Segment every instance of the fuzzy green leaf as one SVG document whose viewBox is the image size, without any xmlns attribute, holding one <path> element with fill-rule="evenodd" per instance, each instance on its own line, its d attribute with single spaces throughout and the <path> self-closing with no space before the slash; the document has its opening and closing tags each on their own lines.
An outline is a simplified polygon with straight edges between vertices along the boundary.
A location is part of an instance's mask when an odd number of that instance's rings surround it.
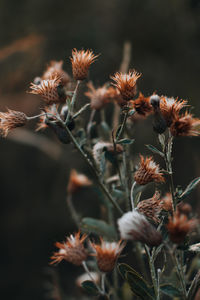
<svg viewBox="0 0 200 300">
<path fill-rule="evenodd" d="M 188 196 L 196 187 L 200 182 L 200 177 L 198 177 L 196 178 L 189 183 L 189 184 L 183 192 L 179 197 L 181 199 L 182 199 Z"/>
<path fill-rule="evenodd" d="M 81 227 L 82 231 L 86 232 L 87 233 L 94 233 L 98 235 L 112 239 L 114 239 L 116 238 L 116 234 L 115 229 L 114 227 L 108 224 L 104 221 L 92 218 L 87 217 L 82 219 L 80 227 Z"/>
</svg>

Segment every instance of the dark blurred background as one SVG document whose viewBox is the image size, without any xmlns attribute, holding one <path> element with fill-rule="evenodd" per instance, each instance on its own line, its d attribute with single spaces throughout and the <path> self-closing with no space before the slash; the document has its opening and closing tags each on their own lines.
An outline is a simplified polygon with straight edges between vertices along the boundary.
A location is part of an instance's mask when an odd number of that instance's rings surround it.
<svg viewBox="0 0 200 300">
<path fill-rule="evenodd" d="M 62 0 L 23 0 L 16 1 L 0 0 L 0 109 L 3 110 L 7 107 L 22 111 L 30 115 L 38 113 L 40 104 L 36 97 L 26 94 L 29 84 L 36 76 L 41 75 L 49 60 L 64 60 L 64 69 L 70 73 L 71 69 L 69 58 L 72 48 L 93 49 L 95 53 L 101 53 L 100 59 L 91 67 L 90 77 L 96 85 L 109 81 L 109 76 L 119 69 L 122 57 L 124 42 L 130 41 L 132 46 L 130 67 L 134 68 L 143 74 L 138 87 L 146 96 L 156 91 L 160 94 L 188 99 L 195 115 L 200 116 L 200 86 L 199 82 L 200 62 L 200 0 L 194 0 L 83 0 L 70 1 Z M 0 159 L 1 170 L 0 174 L 2 235 L 0 251 L 1 259 L 1 299 L 32 300 L 54 299 L 50 293 L 52 282 L 59 282 L 68 295 L 75 294 L 74 299 L 79 296 L 79 291 L 72 291 L 73 281 L 78 272 L 77 268 L 65 263 L 56 268 L 49 268 L 49 258 L 53 250 L 54 241 L 63 241 L 64 236 L 75 229 L 65 202 L 67 182 L 70 168 L 74 167 L 89 175 L 87 168 L 77 157 L 71 146 L 62 146 L 50 132 L 33 134 L 34 123 L 26 131 L 16 130 L 6 139 L 0 139 L 1 154 Z M 200 138 L 181 138 L 176 141 L 174 155 L 175 183 L 184 186 L 195 177 L 200 176 Z M 135 152 L 148 153 L 142 144 L 155 143 L 155 137 L 150 126 L 143 122 L 135 126 L 134 134 L 136 139 Z M 98 208 L 95 202 L 95 193 L 85 190 L 75 202 L 84 216 L 98 215 Z M 200 188 L 189 199 L 195 209 L 199 210 Z"/>
</svg>

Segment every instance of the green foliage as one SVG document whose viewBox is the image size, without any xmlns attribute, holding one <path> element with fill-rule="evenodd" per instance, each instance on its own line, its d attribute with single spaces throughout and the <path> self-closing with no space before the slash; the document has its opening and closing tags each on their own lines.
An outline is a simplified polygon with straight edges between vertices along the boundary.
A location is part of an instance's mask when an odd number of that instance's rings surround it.
<svg viewBox="0 0 200 300">
<path fill-rule="evenodd" d="M 114 227 L 106 223 L 105 221 L 87 217 L 88 218 L 83 218 L 80 225 L 83 232 L 89 233 L 93 233 L 101 236 L 106 237 L 110 239 L 115 239 L 116 237 L 116 232 Z"/>
</svg>

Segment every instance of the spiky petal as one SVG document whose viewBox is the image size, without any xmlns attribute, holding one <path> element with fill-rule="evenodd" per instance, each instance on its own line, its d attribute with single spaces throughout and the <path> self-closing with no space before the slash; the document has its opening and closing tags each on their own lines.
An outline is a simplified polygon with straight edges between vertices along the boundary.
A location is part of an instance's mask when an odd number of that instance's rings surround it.
<svg viewBox="0 0 200 300">
<path fill-rule="evenodd" d="M 148 157 L 145 159 L 141 154 L 140 157 L 141 160 L 140 163 L 138 170 L 135 173 L 134 178 L 137 183 L 141 185 L 144 185 L 150 182 L 154 182 L 152 181 L 159 182 L 164 182 L 165 180 L 162 173 L 160 171 L 159 165 L 158 165 L 153 161 L 152 157 Z"/>
<path fill-rule="evenodd" d="M 62 85 L 64 86 L 68 84 L 71 80 L 71 79 L 68 73 L 65 72 L 62 67 L 63 67 L 63 61 L 51 61 L 47 67 L 47 68 L 43 74 L 42 77 L 43 80 L 48 80 L 56 77 L 57 76 L 59 77 Z"/>
<path fill-rule="evenodd" d="M 82 80 L 86 79 L 88 75 L 88 71 L 91 64 L 95 61 L 98 56 L 98 55 L 95 56 L 93 52 L 89 50 L 82 50 L 78 51 L 77 49 L 73 49 L 72 52 L 72 57 L 70 58 L 72 65 L 72 70 L 74 79 L 78 80 Z"/>
<path fill-rule="evenodd" d="M 178 136 L 196 136 L 200 135 L 200 119 L 194 118 L 193 117 L 191 113 L 186 112 L 186 113 L 180 116 L 176 116 L 174 119 L 173 123 L 171 125 L 170 130 L 172 135 L 177 137 Z"/>
<path fill-rule="evenodd" d="M 110 242 L 104 241 L 101 237 L 101 243 L 100 245 L 92 243 L 91 242 L 92 247 L 95 251 L 95 255 L 97 259 L 97 262 L 99 270 L 106 273 L 112 271 L 119 256 L 125 246 L 125 243 L 122 243 L 122 241 L 117 242 L 119 243 L 114 242 Z"/>
<path fill-rule="evenodd" d="M 6 137 L 10 130 L 14 129 L 15 128 L 23 126 L 27 123 L 28 119 L 26 115 L 22 112 L 12 110 L 8 109 L 8 112 L 0 112 L 0 132 L 3 137 Z"/>
<path fill-rule="evenodd" d="M 127 240 L 132 240 L 139 241 L 150 246 L 156 246 L 160 245 L 162 241 L 162 237 L 160 233 L 156 229 L 156 228 L 151 225 L 148 221 L 145 216 L 135 210 L 134 210 L 124 214 L 119 220 L 118 218 L 118 226 L 120 233 L 122 239 Z"/>
<path fill-rule="evenodd" d="M 120 92 L 122 96 L 123 99 L 127 101 L 131 100 L 136 94 L 136 85 L 137 79 L 142 75 L 140 74 L 134 70 L 133 71 L 129 71 L 129 73 L 125 74 L 127 73 L 118 72 L 114 74 L 115 75 L 110 78 L 116 83 L 114 84 Z"/>
<path fill-rule="evenodd" d="M 67 238 L 65 242 L 61 243 L 58 242 L 55 244 L 59 251 L 54 253 L 52 257 L 51 256 L 52 262 L 49 264 L 55 264 L 59 263 L 63 260 L 65 260 L 75 265 L 81 265 L 83 261 L 87 259 L 88 254 L 85 248 L 84 247 L 84 242 L 87 236 L 85 234 L 81 236 L 79 231 L 75 235 L 71 235 Z"/>
</svg>

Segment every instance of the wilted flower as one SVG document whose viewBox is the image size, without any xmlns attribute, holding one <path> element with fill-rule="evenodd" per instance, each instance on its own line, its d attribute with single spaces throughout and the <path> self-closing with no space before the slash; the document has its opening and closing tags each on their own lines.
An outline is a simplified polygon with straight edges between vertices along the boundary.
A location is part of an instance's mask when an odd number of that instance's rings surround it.
<svg viewBox="0 0 200 300">
<path fill-rule="evenodd" d="M 159 182 L 164 182 L 165 180 L 163 176 L 163 173 L 160 172 L 159 165 L 158 165 L 153 161 L 152 157 L 148 157 L 145 159 L 141 154 L 140 156 L 140 160 L 141 158 L 140 164 L 138 169 L 135 173 L 134 178 L 137 183 L 141 185 L 144 185 L 150 182 L 154 182 L 152 181 Z"/>
<path fill-rule="evenodd" d="M 171 241 L 177 244 L 182 243 L 184 240 L 187 234 L 195 228 L 197 224 L 197 220 L 194 219 L 188 220 L 188 217 L 184 214 L 181 213 L 177 210 L 172 217 L 170 215 L 169 220 L 167 226 L 167 227 Z"/>
<path fill-rule="evenodd" d="M 172 135 L 175 136 L 198 136 L 200 133 L 200 129 L 196 127 L 200 126 L 200 119 L 195 118 L 194 119 L 190 113 L 186 112 L 184 115 L 178 116 L 175 117 L 173 122 L 171 125 L 170 130 Z"/>
<path fill-rule="evenodd" d="M 0 132 L 3 137 L 6 137 L 9 131 L 15 128 L 23 126 L 27 123 L 28 119 L 28 117 L 22 112 L 12 110 L 8 109 L 8 112 L 0 112 Z"/>
<path fill-rule="evenodd" d="M 81 232 L 78 232 L 74 235 L 70 234 L 70 237 L 67 237 L 66 241 L 63 243 L 56 242 L 56 247 L 59 248 L 59 251 L 54 253 L 52 257 L 51 256 L 52 261 L 51 264 L 55 264 L 59 263 L 63 260 L 65 260 L 73 264 L 78 266 L 82 264 L 82 262 L 86 260 L 88 256 L 88 253 L 84 247 L 84 242 L 87 236 L 84 234 L 81 238 L 80 233 Z"/>
<path fill-rule="evenodd" d="M 93 155 L 95 162 L 99 165 L 101 161 L 102 152 L 107 151 L 112 154 L 115 155 L 115 154 L 119 154 L 123 152 L 123 148 L 120 144 L 116 144 L 116 149 L 114 149 L 114 145 L 112 143 L 100 141 L 101 142 L 96 143 L 93 148 Z"/>
<path fill-rule="evenodd" d="M 71 79 L 68 73 L 65 72 L 62 67 L 63 67 L 63 61 L 51 61 L 44 73 L 43 72 L 42 78 L 43 80 L 47 80 L 55 78 L 57 75 L 60 79 L 61 85 L 65 86 L 66 85 L 71 81 Z"/>
<path fill-rule="evenodd" d="M 162 237 L 160 233 L 149 223 L 145 216 L 135 210 L 134 210 L 124 214 L 119 220 L 118 218 L 118 225 L 120 233 L 122 239 L 127 240 L 132 240 L 139 241 L 148 245 L 149 246 L 156 246 L 160 245 L 162 241 Z"/>
<path fill-rule="evenodd" d="M 133 108 L 135 109 L 138 114 L 144 117 L 145 117 L 152 113 L 152 105 L 150 103 L 150 97 L 144 97 L 144 96 L 140 91 L 139 96 L 139 97 L 133 101 L 131 101 L 132 103 Z"/>
<path fill-rule="evenodd" d="M 174 119 L 178 116 L 181 109 L 186 106 L 187 102 L 188 101 L 183 100 L 178 101 L 178 100 L 173 98 L 169 98 L 162 96 L 161 98 L 160 105 L 160 109 L 163 116 L 169 128 Z"/>
<path fill-rule="evenodd" d="M 57 76 L 51 79 L 43 80 L 42 80 L 40 84 L 38 85 L 31 83 L 30 87 L 31 89 L 30 93 L 38 95 L 40 95 L 42 98 L 46 103 L 46 104 L 51 105 L 55 103 L 59 103 L 65 101 L 65 97 L 59 95 L 58 90 L 59 85 L 60 87 L 61 81 L 60 77 Z"/>
<path fill-rule="evenodd" d="M 128 74 L 119 72 L 115 73 L 116 74 L 112 77 L 111 77 L 115 83 L 114 85 L 115 85 L 120 92 L 122 96 L 123 99 L 127 101 L 132 100 L 136 93 L 136 85 L 137 79 L 142 75 L 134 71 L 129 71 L 129 73 Z"/>
<path fill-rule="evenodd" d="M 97 110 L 99 110 L 103 108 L 106 104 L 111 102 L 120 100 L 121 98 L 121 96 L 119 92 L 116 88 L 110 86 L 109 88 L 105 83 L 105 85 L 99 88 L 95 89 L 92 83 L 91 82 L 87 84 L 89 89 L 85 94 L 91 101 L 91 108 Z"/>
<path fill-rule="evenodd" d="M 92 185 L 92 183 L 88 178 L 88 177 L 83 174 L 79 174 L 74 168 L 73 170 L 71 170 L 69 181 L 67 189 L 68 193 L 73 193 L 77 191 L 80 187 L 84 187 Z"/>
<path fill-rule="evenodd" d="M 154 223 L 159 224 L 160 222 L 159 216 L 162 209 L 161 205 L 160 193 L 156 191 L 152 198 L 143 200 L 138 203 L 137 208 L 138 211 L 146 216 L 147 218 L 151 219 Z"/>
<path fill-rule="evenodd" d="M 79 287 L 81 287 L 83 282 L 88 280 L 91 281 L 91 276 L 93 280 L 96 284 L 97 283 L 100 281 L 100 276 L 98 272 L 90 272 L 90 276 L 88 273 L 84 273 L 81 275 L 77 277 L 76 281 L 76 285 Z"/>
<path fill-rule="evenodd" d="M 94 250 L 95 250 L 95 254 L 94 254 L 97 258 L 97 262 L 99 270 L 106 273 L 106 272 L 110 272 L 112 271 L 119 256 L 125 246 L 125 243 L 122 243 L 122 241 L 117 242 L 119 243 L 114 242 L 110 242 L 104 241 L 101 237 L 101 244 L 99 245 L 92 243 L 91 244 Z"/>
<path fill-rule="evenodd" d="M 72 70 L 74 79 L 79 80 L 83 80 L 87 78 L 89 68 L 91 64 L 95 61 L 98 56 L 98 55 L 95 56 L 93 52 L 89 50 L 82 50 L 78 51 L 77 49 L 73 49 L 72 52 L 71 62 L 72 64 Z"/>
</svg>

